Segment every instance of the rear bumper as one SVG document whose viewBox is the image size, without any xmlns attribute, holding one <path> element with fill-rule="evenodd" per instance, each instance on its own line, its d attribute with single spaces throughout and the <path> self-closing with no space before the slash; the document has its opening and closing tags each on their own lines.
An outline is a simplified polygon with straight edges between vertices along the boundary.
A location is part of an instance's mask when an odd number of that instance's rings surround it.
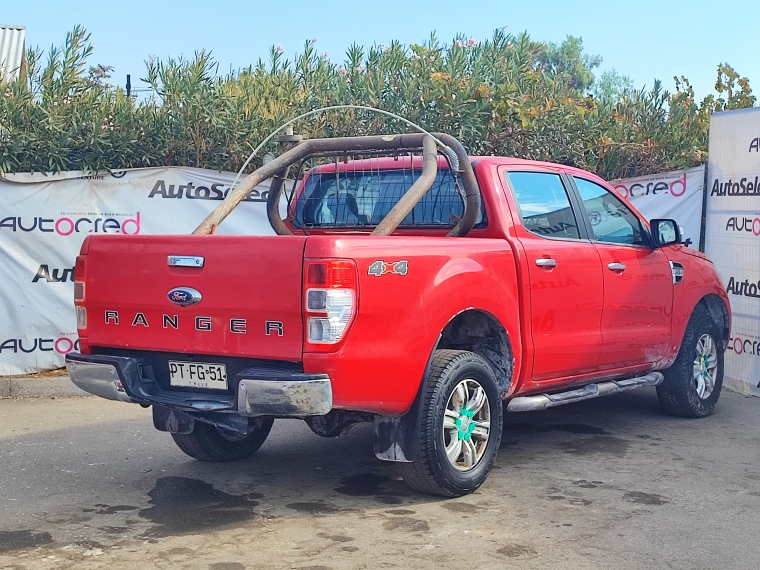
<svg viewBox="0 0 760 570">
<path fill-rule="evenodd" d="M 66 358 L 66 365 L 69 376 L 73 383 L 79 388 L 87 392 L 107 399 L 127 402 L 131 401 L 124 388 L 116 367 L 112 364 L 82 361 Z"/>
<path fill-rule="evenodd" d="M 246 368 L 235 376 L 234 395 L 205 392 L 169 391 L 161 389 L 156 381 L 150 359 L 100 355 L 85 355 L 70 352 L 66 357 L 66 366 L 72 382 L 82 390 L 107 399 L 151 405 L 158 405 L 185 412 L 227 412 L 249 417 L 263 416 L 286 417 L 301 417 L 327 414 L 332 408 L 332 389 L 330 377 L 326 374 L 312 374 L 259 366 Z"/>
</svg>

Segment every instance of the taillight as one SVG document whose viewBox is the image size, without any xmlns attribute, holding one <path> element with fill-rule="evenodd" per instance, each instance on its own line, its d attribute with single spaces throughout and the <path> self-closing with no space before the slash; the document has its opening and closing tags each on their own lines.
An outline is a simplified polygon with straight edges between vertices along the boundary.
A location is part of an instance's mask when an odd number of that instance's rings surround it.
<svg viewBox="0 0 760 570">
<path fill-rule="evenodd" d="M 74 301 L 77 306 L 75 307 L 77 323 L 77 329 L 80 331 L 85 331 L 87 327 L 87 317 L 86 308 L 78 304 L 85 300 L 86 256 L 81 255 L 77 257 L 74 270 Z"/>
<path fill-rule="evenodd" d="M 83 354 L 91 354 L 87 338 L 87 312 L 85 306 L 82 305 L 85 299 L 86 265 L 87 255 L 81 255 L 76 258 L 74 270 L 74 296 L 77 326 L 79 337 L 79 351 Z M 88 236 L 83 243 L 81 251 L 86 252 L 89 244 L 90 236 Z"/>
<path fill-rule="evenodd" d="M 308 343 L 318 345 L 330 345 L 338 343 L 344 336 L 356 313 L 357 301 L 357 268 L 352 260 L 311 260 L 306 262 L 304 274 L 306 283 L 304 288 L 306 321 L 306 339 Z"/>
<path fill-rule="evenodd" d="M 76 307 L 77 329 L 87 329 L 87 315 L 85 307 L 79 306 Z"/>
<path fill-rule="evenodd" d="M 86 265 L 86 256 L 78 256 L 76 260 L 74 271 L 74 298 L 75 302 L 79 302 L 84 301 L 85 295 L 85 287 Z"/>
</svg>

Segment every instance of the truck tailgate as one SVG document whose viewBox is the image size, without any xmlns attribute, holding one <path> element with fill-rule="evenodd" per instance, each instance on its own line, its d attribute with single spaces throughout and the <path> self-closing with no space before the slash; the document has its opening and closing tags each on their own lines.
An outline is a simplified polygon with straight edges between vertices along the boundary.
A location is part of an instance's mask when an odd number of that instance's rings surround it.
<svg viewBox="0 0 760 570">
<path fill-rule="evenodd" d="M 93 236 L 84 247 L 87 258 L 86 291 L 84 303 L 87 311 L 87 337 L 89 345 L 201 354 L 213 354 L 287 360 L 301 360 L 303 345 L 301 302 L 303 255 L 306 237 L 292 236 L 197 236 L 191 235 L 155 236 Z M 201 301 L 191 306 L 182 306 L 169 298 L 169 292 L 177 288 L 194 289 L 201 294 Z M 203 267 L 181 267 L 169 265 L 169 256 L 203 257 Z"/>
</svg>

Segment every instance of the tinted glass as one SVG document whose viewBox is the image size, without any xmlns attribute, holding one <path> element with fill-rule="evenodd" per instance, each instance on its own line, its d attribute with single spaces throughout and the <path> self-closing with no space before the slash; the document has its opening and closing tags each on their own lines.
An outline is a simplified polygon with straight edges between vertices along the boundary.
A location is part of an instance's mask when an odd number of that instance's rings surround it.
<svg viewBox="0 0 760 570">
<path fill-rule="evenodd" d="M 295 226 L 329 228 L 342 227 L 375 226 L 385 217 L 420 175 L 421 170 L 381 170 L 315 174 L 309 177 L 303 192 L 296 206 Z M 464 211 L 463 188 L 461 196 L 449 170 L 439 170 L 431 188 L 427 191 L 399 226 L 452 227 L 455 223 L 451 216 L 461 217 Z M 483 209 L 481 210 L 476 227 L 485 226 Z"/>
<path fill-rule="evenodd" d="M 579 239 L 579 234 L 577 224 L 565 188 L 559 175 L 550 173 L 526 172 L 509 172 L 508 176 L 515 194 L 521 213 L 524 226 L 531 232 L 545 237 Z"/>
<path fill-rule="evenodd" d="M 647 245 L 641 222 L 623 202 L 611 192 L 597 184 L 581 178 L 574 178 L 582 199 L 596 240 L 601 242 L 634 245 Z"/>
</svg>

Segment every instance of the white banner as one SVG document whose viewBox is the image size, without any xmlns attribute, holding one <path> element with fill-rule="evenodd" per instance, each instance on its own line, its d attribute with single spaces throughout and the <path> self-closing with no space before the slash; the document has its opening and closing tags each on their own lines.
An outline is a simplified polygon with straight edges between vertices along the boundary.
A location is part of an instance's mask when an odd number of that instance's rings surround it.
<svg viewBox="0 0 760 570">
<path fill-rule="evenodd" d="M 73 298 L 73 270 L 75 259 L 86 236 L 101 233 L 144 234 L 189 234 L 224 197 L 235 174 L 188 168 L 167 167 L 129 170 L 111 174 L 90 176 L 69 172 L 56 175 L 30 174 L 9 175 L 0 179 L 0 376 L 31 373 L 63 366 L 65 354 L 78 348 Z M 238 234 L 273 234 L 265 211 L 267 182 L 252 191 L 247 200 L 239 206 L 219 228 L 219 233 Z"/>
<path fill-rule="evenodd" d="M 731 337 L 725 359 L 725 386 L 746 394 L 760 395 L 760 109 L 754 108 L 713 114 L 710 121 L 706 227 L 706 252 L 714 262 L 728 291 L 733 316 Z"/>
<path fill-rule="evenodd" d="M 684 242 L 687 246 L 698 249 L 700 241 L 702 209 L 704 186 L 704 165 L 691 169 L 634 178 L 610 181 L 610 183 L 621 196 L 629 200 L 634 207 L 649 220 L 657 218 L 666 218 L 675 219 L 684 230 Z"/>
</svg>

